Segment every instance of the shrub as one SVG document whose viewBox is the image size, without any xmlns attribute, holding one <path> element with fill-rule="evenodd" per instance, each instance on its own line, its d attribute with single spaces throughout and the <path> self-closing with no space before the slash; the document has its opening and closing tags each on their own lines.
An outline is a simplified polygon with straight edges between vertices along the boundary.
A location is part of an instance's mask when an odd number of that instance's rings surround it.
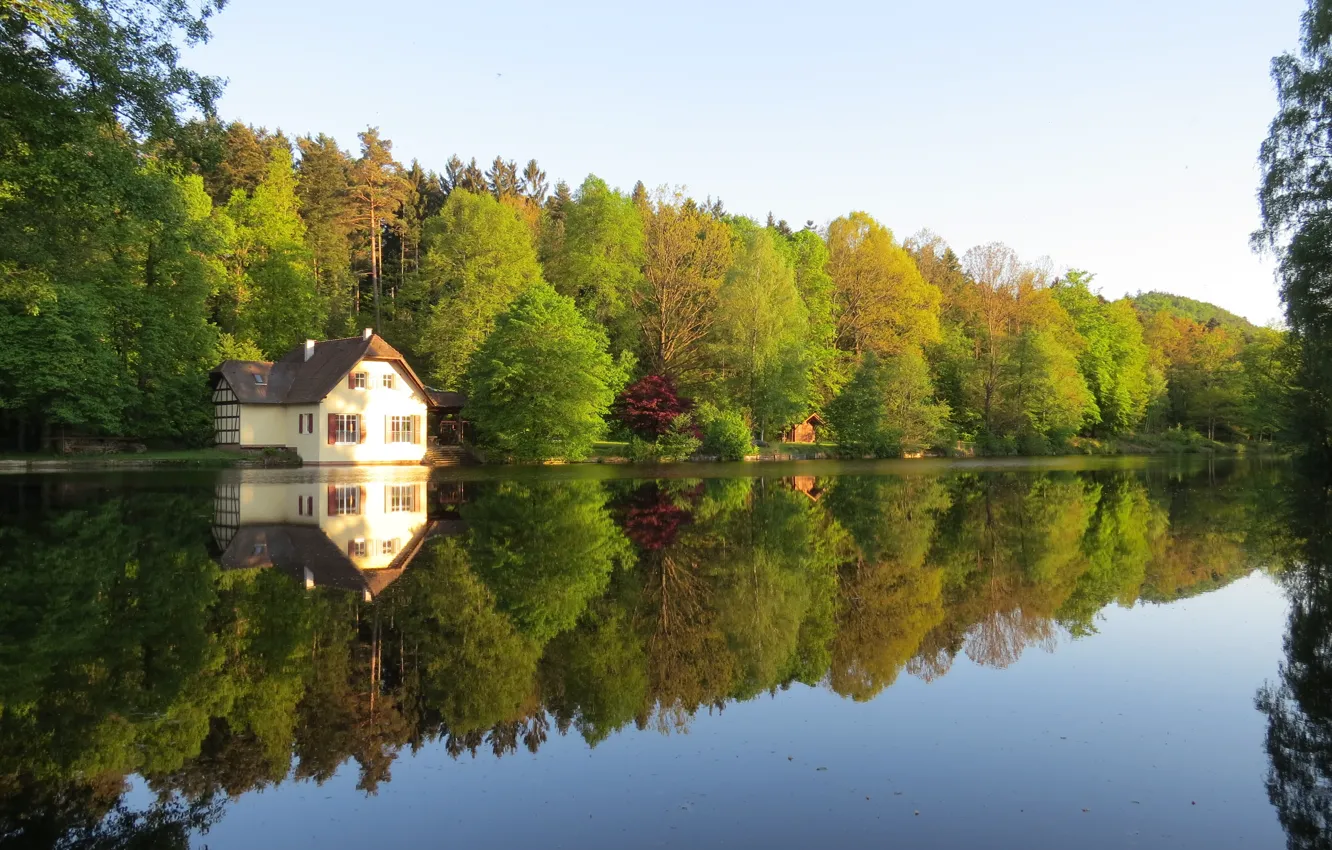
<svg viewBox="0 0 1332 850">
<path fill-rule="evenodd" d="M 1050 444 L 1044 436 L 1037 432 L 1028 432 L 1021 435 L 1017 441 L 1017 450 L 1018 454 L 1029 456 L 1050 455 Z"/>
<path fill-rule="evenodd" d="M 691 400 L 679 396 L 670 378 L 658 375 L 648 375 L 629 385 L 619 394 L 612 408 L 612 414 L 616 421 L 644 440 L 654 440 L 669 430 L 678 416 L 692 412 L 693 404 Z"/>
<path fill-rule="evenodd" d="M 701 441 L 696 435 L 698 430 L 689 414 L 679 414 L 671 423 L 670 427 L 657 438 L 656 445 L 658 454 L 661 459 L 687 459 L 698 451 Z"/>
<path fill-rule="evenodd" d="M 709 404 L 699 406 L 698 418 L 701 424 L 703 436 L 702 445 L 704 453 L 718 456 L 721 460 L 730 461 L 742 460 L 751 452 L 753 445 L 750 427 L 740 412 L 731 410 L 723 411 Z"/>
</svg>

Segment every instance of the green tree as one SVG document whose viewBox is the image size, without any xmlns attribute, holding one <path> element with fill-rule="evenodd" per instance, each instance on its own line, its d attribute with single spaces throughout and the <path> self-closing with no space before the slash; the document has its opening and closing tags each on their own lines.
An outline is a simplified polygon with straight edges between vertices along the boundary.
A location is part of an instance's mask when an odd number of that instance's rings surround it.
<svg viewBox="0 0 1332 850">
<path fill-rule="evenodd" d="M 632 296 L 643 283 L 644 227 L 642 218 L 629 199 L 590 174 L 570 201 L 562 200 L 559 188 L 552 199 L 557 202 L 560 230 L 558 246 L 545 263 L 546 279 L 563 295 L 573 298 L 584 314 L 608 328 L 614 352 L 636 348 L 630 308 Z"/>
<path fill-rule="evenodd" d="M 363 242 L 367 256 L 368 274 L 372 287 L 376 327 L 381 324 L 380 306 L 384 265 L 383 242 L 386 231 L 398 225 L 401 208 L 410 188 L 401 165 L 392 158 L 392 142 L 380 138 L 378 128 L 372 127 L 359 134 L 362 153 L 350 169 L 348 193 L 348 221 Z M 354 311 L 360 312 L 359 288 L 354 300 Z"/>
<path fill-rule="evenodd" d="M 847 357 L 837 349 L 837 317 L 834 284 L 827 271 L 828 248 L 821 236 L 811 228 L 807 228 L 778 241 L 778 246 L 788 254 L 794 270 L 796 284 L 808 318 L 808 326 L 803 357 L 809 371 L 807 404 L 813 408 L 820 408 L 835 395 L 847 378 Z"/>
<path fill-rule="evenodd" d="M 1325 279 L 1332 262 L 1330 250 L 1332 231 L 1325 212 L 1332 197 L 1332 175 L 1327 167 L 1332 153 L 1323 142 L 1332 126 L 1332 25 L 1332 9 L 1327 0 L 1310 0 L 1303 15 L 1299 53 L 1286 53 L 1272 60 L 1272 76 L 1277 88 L 1278 108 L 1258 157 L 1262 175 L 1259 193 L 1263 227 L 1254 235 L 1254 245 L 1274 250 L 1278 259 L 1278 271 L 1287 320 L 1300 352 L 1295 401 L 1298 411 L 1297 426 L 1312 452 L 1324 462 L 1332 461 L 1332 298 L 1328 297 Z"/>
<path fill-rule="evenodd" d="M 1066 311 L 1086 344 L 1078 359 L 1084 378 L 1097 403 L 1099 426 L 1105 433 L 1116 434 L 1133 429 L 1142 421 L 1152 400 L 1152 383 L 1149 377 L 1149 352 L 1143 340 L 1142 327 L 1132 306 L 1127 300 L 1107 302 L 1089 289 L 1093 274 L 1072 269 L 1054 287 L 1055 298 Z"/>
<path fill-rule="evenodd" d="M 937 400 L 927 361 L 917 350 L 910 349 L 902 353 L 884 358 L 881 365 L 881 378 L 884 397 L 884 426 L 893 433 L 897 434 L 902 445 L 918 449 L 935 447 L 946 436 L 950 411 L 947 404 Z"/>
<path fill-rule="evenodd" d="M 526 460 L 560 457 L 578 459 L 586 456 L 605 428 L 604 418 L 624 378 L 607 353 L 605 332 L 588 322 L 578 311 L 573 301 L 555 292 L 547 283 L 539 282 L 529 286 L 497 321 L 494 329 L 472 356 L 467 376 L 469 391 L 467 414 L 476 426 L 479 445 L 500 454 Z"/>
<path fill-rule="evenodd" d="M 312 266 L 312 255 L 305 242 L 306 230 L 298 211 L 297 182 L 289 151 L 283 148 L 273 150 L 266 175 L 249 197 L 237 189 L 223 211 L 234 227 L 228 251 L 236 304 L 236 326 L 240 335 L 253 341 L 268 358 L 276 359 L 302 339 L 317 337 L 326 320 L 325 305 L 319 294 Z"/>
<path fill-rule="evenodd" d="M 310 250 L 311 264 L 318 292 L 328 308 L 329 318 L 327 335 L 334 337 L 350 335 L 354 293 L 357 287 L 351 264 L 349 189 L 352 161 L 331 137 L 321 133 L 314 137 L 298 137 L 297 144 L 300 151 L 297 192 L 300 202 L 299 212 L 306 229 L 306 243 Z"/>
<path fill-rule="evenodd" d="M 734 262 L 718 293 L 716 315 L 712 328 L 714 356 L 722 382 L 732 400 L 749 411 L 759 435 L 764 438 L 786 426 L 804 410 L 808 396 L 803 352 L 808 326 L 807 312 L 795 285 L 794 271 L 784 254 L 778 250 L 771 231 L 751 225 L 740 228 Z"/>
<path fill-rule="evenodd" d="M 886 385 L 883 370 L 874 352 L 868 352 L 852 377 L 835 399 L 826 406 L 824 416 L 842 452 L 854 456 L 872 455 L 881 457 L 899 454 L 901 435 L 889 427 L 885 421 L 885 407 Z"/>
<path fill-rule="evenodd" d="M 419 308 L 430 313 L 419 347 L 429 360 L 431 378 L 439 385 L 453 390 L 461 387 L 471 356 L 495 326 L 496 319 L 522 293 L 542 279 L 529 231 L 514 211 L 488 196 L 456 188 L 449 196 L 439 214 L 425 223 L 423 239 L 428 253 L 423 264 Z"/>
</svg>

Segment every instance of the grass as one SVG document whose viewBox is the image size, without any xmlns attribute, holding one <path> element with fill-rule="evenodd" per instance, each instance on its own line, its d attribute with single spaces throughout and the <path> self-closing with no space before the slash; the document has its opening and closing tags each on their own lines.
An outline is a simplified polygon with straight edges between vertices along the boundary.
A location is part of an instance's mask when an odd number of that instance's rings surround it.
<svg viewBox="0 0 1332 850">
<path fill-rule="evenodd" d="M 46 462 L 50 461 L 79 466 L 110 466 L 143 464 L 231 466 L 241 461 L 259 459 L 259 455 L 244 454 L 217 448 L 196 448 L 198 449 L 154 450 L 139 453 L 129 452 L 72 454 L 68 455 L 46 452 L 24 453 L 0 453 L 0 461 Z"/>
</svg>

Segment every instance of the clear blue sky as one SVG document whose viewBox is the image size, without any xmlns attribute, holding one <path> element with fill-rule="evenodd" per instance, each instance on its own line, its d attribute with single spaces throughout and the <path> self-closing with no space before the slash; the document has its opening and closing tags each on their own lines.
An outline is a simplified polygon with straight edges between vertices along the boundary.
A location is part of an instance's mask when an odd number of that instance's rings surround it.
<svg viewBox="0 0 1332 850">
<path fill-rule="evenodd" d="M 1271 56 L 1296 46 L 1301 0 L 1121 0 L 1111 3 L 1028 0 L 1003 2 L 746 4 L 717 2 L 629 3 L 437 3 L 424 0 L 233 0 L 213 26 L 213 41 L 187 55 L 195 69 L 227 78 L 222 116 L 297 134 L 325 131 L 354 151 L 357 131 L 379 125 L 400 159 L 440 170 L 451 153 L 480 160 L 537 158 L 551 177 L 576 185 L 590 172 L 617 186 L 683 184 L 693 195 L 722 197 L 729 211 L 820 223 L 854 209 L 868 210 L 902 238 L 928 226 L 958 250 L 997 239 L 1031 260 L 1047 255 L 1056 268 L 1089 268 L 1107 297 L 1156 288 L 1209 300 L 1263 323 L 1281 314 L 1270 262 L 1251 255 L 1246 237 L 1257 226 L 1255 154 L 1276 106 L 1268 72 Z"/>
</svg>

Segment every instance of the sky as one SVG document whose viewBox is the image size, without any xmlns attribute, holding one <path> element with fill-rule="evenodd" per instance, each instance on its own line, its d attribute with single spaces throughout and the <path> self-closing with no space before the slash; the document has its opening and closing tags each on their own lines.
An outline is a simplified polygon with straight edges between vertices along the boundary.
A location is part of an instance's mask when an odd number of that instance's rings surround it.
<svg viewBox="0 0 1332 850">
<path fill-rule="evenodd" d="M 1121 0 L 1097 3 L 1042 0 L 796 4 L 732 2 L 464 4 L 423 0 L 229 0 L 208 44 L 186 52 L 191 68 L 226 79 L 220 115 L 295 135 L 326 132 L 355 152 L 358 132 L 377 125 L 399 159 L 441 171 L 448 156 L 537 160 L 550 177 L 577 185 L 590 173 L 616 186 L 683 186 L 695 197 L 721 198 L 729 212 L 820 225 L 853 210 L 868 211 L 902 239 L 928 227 L 961 254 L 976 244 L 1003 241 L 1028 260 L 1090 270 L 1105 297 L 1159 289 L 1206 300 L 1263 324 L 1281 315 L 1271 260 L 1252 253 L 1247 236 L 1258 226 L 1256 154 L 1276 107 L 1269 71 L 1272 57 L 1297 46 L 1301 0 Z"/>
</svg>

